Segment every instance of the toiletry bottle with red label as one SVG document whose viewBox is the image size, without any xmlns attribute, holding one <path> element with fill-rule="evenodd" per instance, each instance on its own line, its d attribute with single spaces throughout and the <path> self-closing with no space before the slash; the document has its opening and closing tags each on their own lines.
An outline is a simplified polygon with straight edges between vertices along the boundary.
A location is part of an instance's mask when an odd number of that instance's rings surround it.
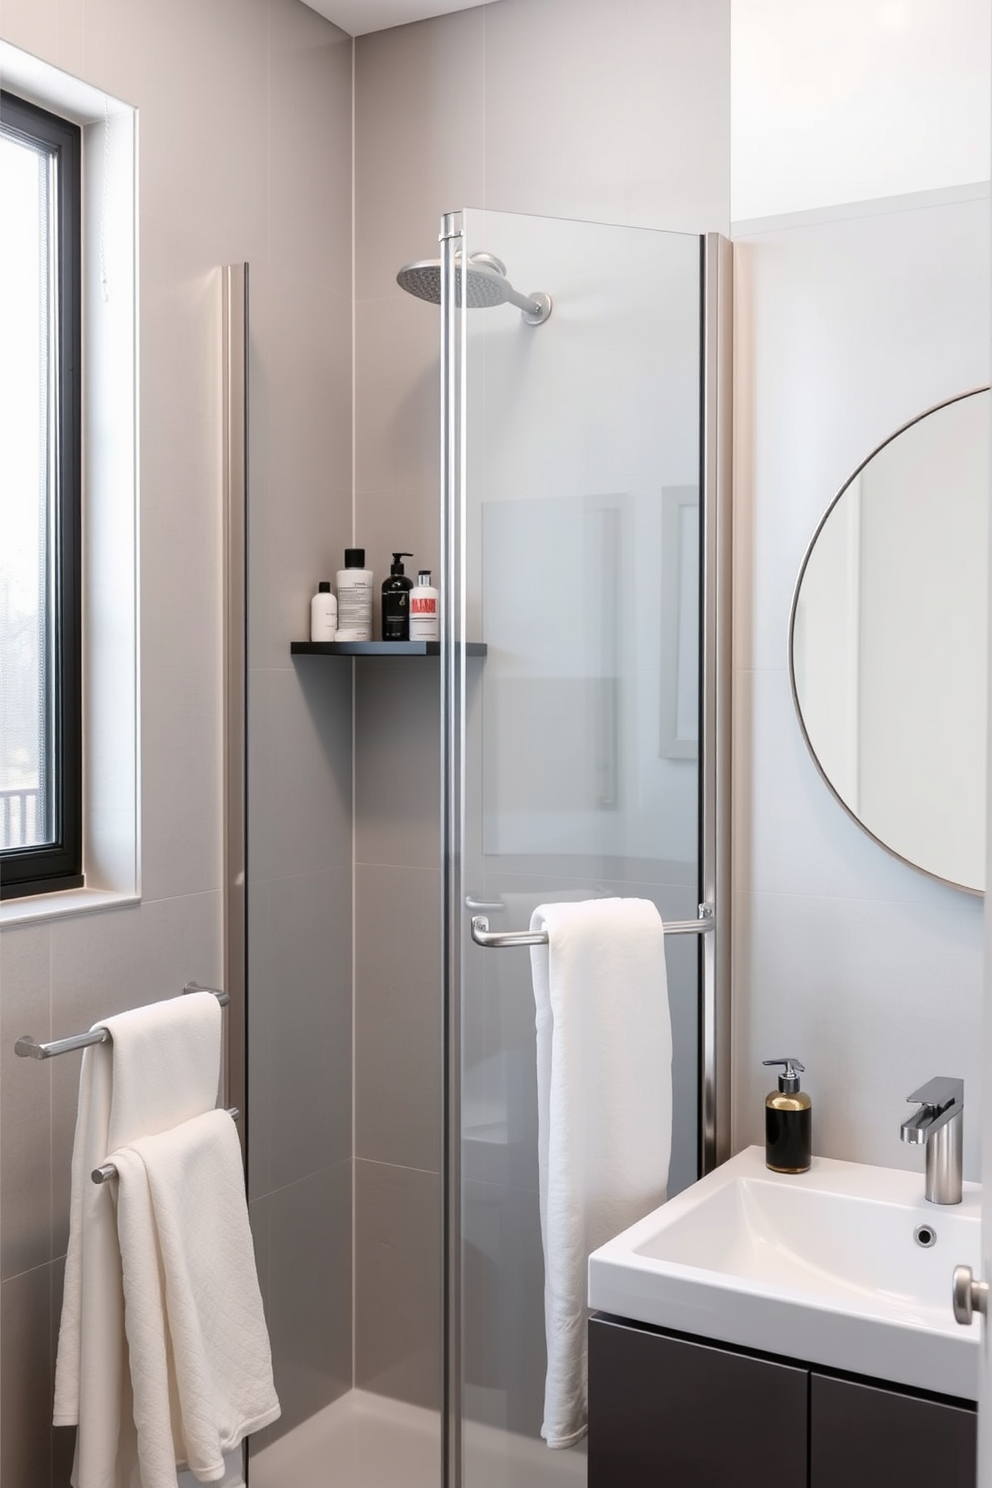
<svg viewBox="0 0 992 1488">
<path fill-rule="evenodd" d="M 438 590 L 431 585 L 431 574 L 429 570 L 420 570 L 416 583 L 410 595 L 409 635 L 411 640 L 438 641 L 439 635 Z"/>
</svg>

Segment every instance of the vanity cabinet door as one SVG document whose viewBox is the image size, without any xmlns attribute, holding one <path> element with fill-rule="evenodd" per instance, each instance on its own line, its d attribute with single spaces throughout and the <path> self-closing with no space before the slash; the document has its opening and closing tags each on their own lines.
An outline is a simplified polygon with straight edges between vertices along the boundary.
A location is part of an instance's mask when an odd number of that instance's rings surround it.
<svg viewBox="0 0 992 1488">
<path fill-rule="evenodd" d="M 807 1370 L 745 1355 L 595 1317 L 589 1324 L 589 1411 L 588 1488 L 769 1488 L 807 1488 Z"/>
<path fill-rule="evenodd" d="M 883 1484 L 935 1483 L 942 1488 L 973 1488 L 976 1481 L 977 1414 L 966 1407 L 927 1400 L 879 1387 L 812 1374 L 811 1383 L 810 1432 L 810 1488 L 877 1488 Z"/>
</svg>

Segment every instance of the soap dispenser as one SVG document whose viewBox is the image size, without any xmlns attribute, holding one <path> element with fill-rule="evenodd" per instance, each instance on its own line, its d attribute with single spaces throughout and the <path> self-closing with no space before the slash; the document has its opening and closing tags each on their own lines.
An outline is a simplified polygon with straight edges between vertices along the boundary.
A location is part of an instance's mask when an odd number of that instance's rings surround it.
<svg viewBox="0 0 992 1488">
<path fill-rule="evenodd" d="M 769 1093 L 765 1102 L 766 1166 L 773 1172 L 796 1174 L 810 1170 L 812 1154 L 811 1131 L 811 1098 L 800 1090 L 800 1076 L 805 1067 L 795 1058 L 763 1060 L 765 1066 L 784 1066 L 783 1072 L 778 1078 L 778 1089 Z"/>
<path fill-rule="evenodd" d="M 405 574 L 402 558 L 412 554 L 394 551 L 389 577 L 382 584 L 382 641 L 407 641 L 409 637 L 409 606 L 410 592 L 413 587 L 413 580 Z"/>
</svg>

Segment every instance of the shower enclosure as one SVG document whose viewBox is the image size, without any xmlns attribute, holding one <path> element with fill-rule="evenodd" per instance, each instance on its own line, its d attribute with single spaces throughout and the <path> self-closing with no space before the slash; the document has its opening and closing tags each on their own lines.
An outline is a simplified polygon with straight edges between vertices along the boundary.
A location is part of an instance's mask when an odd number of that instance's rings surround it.
<svg viewBox="0 0 992 1488">
<path fill-rule="evenodd" d="M 729 585 L 727 517 L 729 245 L 717 238 L 466 210 L 443 218 L 441 265 L 410 265 L 410 292 L 441 299 L 444 505 L 443 792 L 445 819 L 445 1364 L 443 1478 L 446 1488 L 531 1488 L 586 1480 L 583 1448 L 551 1453 L 540 1439 L 544 1385 L 543 1266 L 539 1214 L 534 1012 L 528 951 L 511 941 L 542 902 L 603 896 L 641 896 L 690 931 L 665 938 L 673 1037 L 674 1119 L 669 1194 L 729 1153 L 726 1065 L 729 1058 L 727 836 Z"/>
</svg>

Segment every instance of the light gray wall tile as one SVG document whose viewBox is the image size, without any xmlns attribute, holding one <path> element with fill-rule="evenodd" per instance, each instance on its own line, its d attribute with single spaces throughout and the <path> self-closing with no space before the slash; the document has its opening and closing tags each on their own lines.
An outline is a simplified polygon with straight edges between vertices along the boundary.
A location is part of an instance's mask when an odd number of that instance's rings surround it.
<svg viewBox="0 0 992 1488">
<path fill-rule="evenodd" d="M 356 494 L 359 531 L 370 499 L 377 497 L 394 520 L 397 537 L 386 541 L 386 550 L 405 545 L 400 541 L 407 496 L 412 492 L 435 492 L 435 512 L 439 487 L 440 351 L 439 308 L 404 294 L 356 303 Z"/>
<path fill-rule="evenodd" d="M 252 670 L 249 677 L 249 826 L 250 879 L 260 880 L 320 872 L 350 862 L 352 805 L 350 664 L 340 659 L 299 657 L 292 669 Z"/>
<path fill-rule="evenodd" d="M 250 502 L 249 535 L 250 650 L 252 667 L 290 668 L 290 641 L 309 639 L 309 602 L 321 579 L 333 580 L 351 536 L 352 504 L 351 336 L 352 308 L 343 283 L 335 283 L 327 273 L 318 279 L 302 272 L 267 288 L 270 353 L 264 373 L 266 383 L 264 492 Z"/>
<path fill-rule="evenodd" d="M 303 4 L 269 3 L 268 214 L 269 248 L 273 259 L 301 271 L 300 288 L 318 289 L 324 283 L 351 303 L 352 106 L 352 38 Z M 310 142 L 322 142 L 319 169 L 315 169 Z M 293 275 L 285 274 L 287 289 Z M 350 353 L 347 338 L 342 349 Z"/>
<path fill-rule="evenodd" d="M 361 662 L 356 666 L 356 785 L 355 856 L 358 863 L 420 867 L 435 870 L 440 867 L 440 663 L 433 658 L 374 657 Z"/>
<path fill-rule="evenodd" d="M 13 1053 L 16 1039 L 28 1033 L 41 1043 L 50 1038 L 50 937 L 48 925 L 5 930 L 0 937 L 0 1195 L 0 1276 L 7 1278 L 47 1263 L 52 1257 L 51 1063 L 19 1058 Z"/>
<path fill-rule="evenodd" d="M 352 1164 L 350 1160 L 310 1176 L 257 1203 L 256 1212 L 269 1208 L 270 1270 L 267 1319 L 272 1347 L 275 1381 L 283 1415 L 270 1431 L 274 1439 L 327 1405 L 352 1385 L 352 1223 L 351 1214 Z"/>
<path fill-rule="evenodd" d="M 350 868 L 272 881 L 251 892 L 249 1085 L 251 1126 L 249 1157 L 253 1197 L 278 1189 L 351 1156 L 352 1069 L 352 905 Z"/>
<path fill-rule="evenodd" d="M 355 1261 L 356 1335 L 355 1386 L 433 1409 L 439 1408 L 441 1379 L 440 1290 L 441 1195 L 438 1175 L 359 1160 L 356 1166 L 356 1250 Z"/>
<path fill-rule="evenodd" d="M 491 1405 L 495 1413 L 489 1424 L 538 1439 L 542 1422 L 546 1351 L 544 1329 L 544 1271 L 538 1195 L 533 1191 L 495 1184 L 468 1181 L 464 1190 L 464 1245 L 463 1292 L 465 1321 L 464 1374 L 473 1402 L 475 1420 Z"/>
<path fill-rule="evenodd" d="M 0 1287 L 0 1416 L 3 1422 L 0 1437 L 0 1481 L 13 1487 L 48 1488 L 51 1481 L 52 1337 L 51 1318 L 51 1265 L 44 1265 L 4 1281 Z"/>
<path fill-rule="evenodd" d="M 440 214 L 481 203 L 483 191 L 483 132 L 484 30 L 482 9 L 473 9 L 439 19 L 365 35 L 356 41 L 356 231 L 359 248 L 356 266 L 356 293 L 358 300 L 401 294 L 394 279 L 400 266 L 415 260 L 437 258 Z"/>
<path fill-rule="evenodd" d="M 216 243 L 218 264 L 257 257 L 267 248 L 267 113 L 269 0 L 221 0 L 205 9 L 195 0 L 143 7 L 139 17 L 123 0 L 85 0 L 86 79 L 141 108 L 141 198 L 143 211 L 181 203 L 182 217 L 192 231 L 208 235 Z M 177 80 L 182 79 L 183 109 L 176 109 Z"/>
<path fill-rule="evenodd" d="M 357 870 L 356 967 L 356 1154 L 369 1159 L 438 1171 L 440 1163 L 440 1072 L 441 985 L 440 966 L 440 870 L 361 867 Z"/>
</svg>

